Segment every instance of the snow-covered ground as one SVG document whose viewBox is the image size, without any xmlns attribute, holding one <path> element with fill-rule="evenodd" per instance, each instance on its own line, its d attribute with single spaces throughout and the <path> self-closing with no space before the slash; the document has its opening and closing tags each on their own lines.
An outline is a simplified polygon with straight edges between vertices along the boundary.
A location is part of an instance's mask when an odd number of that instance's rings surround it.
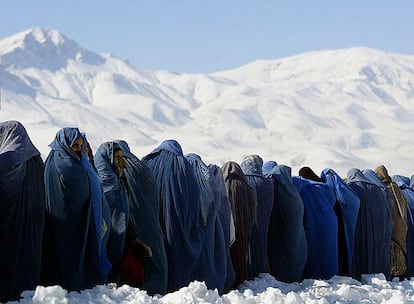
<svg viewBox="0 0 414 304">
<path fill-rule="evenodd" d="M 77 303 L 148 303 L 167 304 L 214 303 L 219 304 L 223 303 L 248 304 L 258 303 L 265 304 L 288 304 L 301 303 L 312 304 L 345 303 L 349 304 L 372 303 L 392 304 L 405 303 L 414 303 L 414 281 L 410 280 L 388 282 L 382 274 L 372 275 L 365 275 L 360 282 L 347 277 L 334 276 L 329 280 L 313 280 L 309 279 L 299 283 L 288 284 L 277 281 L 268 274 L 262 274 L 253 281 L 245 282 L 239 289 L 220 296 L 216 290 L 208 290 L 205 284 L 201 282 L 193 282 L 178 291 L 162 296 L 151 297 L 144 291 L 124 285 L 116 289 L 105 286 L 98 286 L 90 290 L 85 290 L 80 293 L 67 291 L 58 286 L 44 287 L 39 286 L 35 291 L 27 291 L 23 293 L 23 298 L 19 303 L 52 303 L 56 304 Z"/>
</svg>

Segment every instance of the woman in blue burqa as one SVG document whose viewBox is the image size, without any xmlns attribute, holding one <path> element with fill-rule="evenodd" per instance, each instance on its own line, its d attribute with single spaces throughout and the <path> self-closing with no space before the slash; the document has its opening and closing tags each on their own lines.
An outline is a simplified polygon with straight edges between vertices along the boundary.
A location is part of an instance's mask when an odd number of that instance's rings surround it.
<svg viewBox="0 0 414 304">
<path fill-rule="evenodd" d="M 110 263 L 106 253 L 106 248 L 109 235 L 109 231 L 111 222 L 109 205 L 103 192 L 103 188 L 100 181 L 100 178 L 97 172 L 94 162 L 93 152 L 85 133 L 81 133 L 84 140 L 83 142 L 82 151 L 83 152 L 81 160 L 88 172 L 88 175 L 91 186 L 93 204 L 92 215 L 92 219 L 95 226 L 94 231 L 101 231 L 101 236 L 97 243 L 99 248 L 101 263 L 101 265 L 105 265 L 107 276 L 112 265 Z"/>
<path fill-rule="evenodd" d="M 47 209 L 45 229 L 44 248 L 42 271 L 42 284 L 51 285 L 57 284 L 70 291 L 90 288 L 98 284 L 106 283 L 110 265 L 106 256 L 102 242 L 105 234 L 102 212 L 103 197 L 97 176 L 82 151 L 84 147 L 84 139 L 77 128 L 63 128 L 57 132 L 55 139 L 50 145 L 51 150 L 46 160 L 45 167 L 45 182 L 47 198 Z"/>
<path fill-rule="evenodd" d="M 45 209 L 46 202 L 44 191 L 43 175 L 44 171 L 43 164 L 39 151 L 33 145 L 23 125 L 16 121 L 0 122 L 0 275 L 0 302 L 5 302 L 11 300 L 18 300 L 22 291 L 36 288 L 39 282 Z"/>
<path fill-rule="evenodd" d="M 224 236 L 226 255 L 226 279 L 224 287 L 223 292 L 228 292 L 232 288 L 235 278 L 235 273 L 232 262 L 231 258 L 230 249 L 235 240 L 235 230 L 231 207 L 223 175 L 221 168 L 213 164 L 208 165 L 210 174 L 214 179 L 220 199 L 220 206 L 218 211 L 218 215 L 220 223 L 221 224 Z"/>
<path fill-rule="evenodd" d="M 360 205 L 355 234 L 355 243 L 352 269 L 353 268 L 352 276 L 357 279 L 360 279 L 362 274 L 382 273 L 388 278 L 390 278 L 390 254 L 392 226 L 391 221 L 391 212 L 392 204 L 387 197 L 386 189 L 379 177 L 371 170 L 372 173 L 370 179 L 366 176 L 368 172 L 362 172 L 356 168 L 348 170 L 347 179 L 347 183 L 358 195 L 360 199 Z"/>
<path fill-rule="evenodd" d="M 227 191 L 231 205 L 232 213 L 234 217 L 235 229 L 235 240 L 230 249 L 233 264 L 236 275 L 234 286 L 235 288 L 244 281 L 248 279 L 248 252 L 253 226 L 256 219 L 257 202 L 256 202 L 252 188 L 250 187 L 242 170 L 236 162 L 230 161 L 224 164 L 222 168 Z"/>
<path fill-rule="evenodd" d="M 246 177 L 247 182 L 251 187 L 256 198 L 257 204 L 256 220 L 253 226 L 252 234 L 249 251 L 249 279 L 253 279 L 261 273 L 265 273 L 269 272 L 268 265 L 269 265 L 268 254 L 268 232 L 271 213 L 273 207 L 274 191 L 274 186 L 272 181 L 264 177 L 262 171 L 263 161 L 261 157 L 257 155 L 248 155 L 242 160 L 241 167 Z"/>
<path fill-rule="evenodd" d="M 104 194 L 109 206 L 110 212 L 110 222 L 109 236 L 107 244 L 107 254 L 112 266 L 109 276 L 109 281 L 119 284 L 121 281 L 121 261 L 123 256 L 126 243 L 127 231 L 130 217 L 129 204 L 129 199 L 131 195 L 130 189 L 123 177 L 125 166 L 122 149 L 117 143 L 110 141 L 100 145 L 95 154 L 95 165 L 102 184 Z M 130 234 L 127 235 L 131 235 L 131 243 L 135 236 Z M 136 273 L 141 270 L 135 269 Z"/>
<path fill-rule="evenodd" d="M 307 242 L 303 223 L 304 213 L 304 208 L 302 200 L 291 179 L 291 168 L 283 165 L 278 165 L 273 161 L 268 161 L 263 166 L 263 172 L 266 177 L 273 181 L 274 187 L 274 204 L 272 209 L 269 227 L 269 239 L 268 248 L 270 272 L 276 279 L 285 282 L 300 282 L 303 278 L 304 269 L 307 258 Z"/>
<path fill-rule="evenodd" d="M 195 154 L 187 154 L 186 157 L 192 168 L 197 179 L 198 184 L 200 187 L 200 194 L 201 218 L 205 234 L 199 265 L 195 270 L 196 279 L 200 281 L 204 281 L 209 289 L 218 289 L 220 294 L 224 291 L 227 275 L 227 263 L 226 246 L 223 229 L 218 213 L 221 207 L 221 196 L 219 192 L 219 187 L 214 177 L 205 163 L 201 159 L 201 157 Z"/>
<path fill-rule="evenodd" d="M 331 188 L 326 184 L 321 182 L 320 178 L 313 174 L 318 181 L 300 176 L 294 176 L 292 180 L 298 191 L 302 199 L 304 206 L 304 225 L 308 247 L 308 256 L 304 274 L 304 278 L 329 279 L 334 275 L 338 274 L 338 220 L 334 210 L 336 198 Z"/>
<path fill-rule="evenodd" d="M 204 231 L 201 224 L 200 217 L 201 212 L 199 199 L 200 191 L 192 169 L 190 165 L 183 155 L 181 147 L 177 141 L 173 140 L 165 140 L 161 145 L 146 156 L 142 160 L 153 173 L 159 188 L 159 195 L 161 206 L 161 225 L 164 234 L 168 265 L 168 291 L 174 291 L 189 284 L 194 278 L 194 272 L 199 263 L 201 251 L 204 239 Z"/>
<path fill-rule="evenodd" d="M 334 209 L 338 217 L 338 270 L 340 275 L 350 276 L 352 273 L 352 265 L 355 236 L 355 232 L 358 216 L 360 201 L 358 194 L 352 190 L 340 176 L 332 169 L 326 167 L 321 174 L 321 178 L 334 192 L 337 202 Z"/>
<path fill-rule="evenodd" d="M 124 176 L 129 186 L 131 194 L 129 202 L 130 218 L 130 223 L 132 228 L 141 241 L 151 248 L 152 256 L 144 258 L 145 281 L 138 287 L 147 291 L 150 295 L 159 294 L 165 294 L 167 290 L 168 269 L 166 253 L 165 252 L 164 239 L 160 223 L 160 206 L 158 185 L 152 173 L 145 164 L 140 161 L 130 150 L 128 144 L 124 141 L 114 141 L 122 149 L 125 162 Z"/>
</svg>

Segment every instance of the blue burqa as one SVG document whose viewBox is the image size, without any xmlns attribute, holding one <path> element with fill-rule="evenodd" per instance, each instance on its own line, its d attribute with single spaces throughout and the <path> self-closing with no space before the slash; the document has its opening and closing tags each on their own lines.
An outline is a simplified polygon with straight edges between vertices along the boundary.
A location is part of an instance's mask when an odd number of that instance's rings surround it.
<svg viewBox="0 0 414 304">
<path fill-rule="evenodd" d="M 186 158 L 190 164 L 196 177 L 200 190 L 200 196 L 201 217 L 203 228 L 205 232 L 204 240 L 199 263 L 199 267 L 195 269 L 195 275 L 197 280 L 204 281 L 209 289 L 218 289 L 219 293 L 222 293 L 225 287 L 227 272 L 227 265 L 226 246 L 223 229 L 218 213 L 221 206 L 221 197 L 218 189 L 218 185 L 208 168 L 197 154 L 187 154 Z"/>
<path fill-rule="evenodd" d="M 407 276 L 410 277 L 414 276 L 414 189 L 410 187 L 410 178 L 404 176 L 398 175 L 392 176 L 392 181 L 396 183 L 400 188 L 406 200 L 407 204 L 407 229 L 408 227 L 407 236 Z"/>
<path fill-rule="evenodd" d="M 360 199 L 360 204 L 355 235 L 355 241 L 353 261 L 352 265 L 353 269 L 352 276 L 357 279 L 361 279 L 361 274 L 383 273 L 388 279 L 390 276 L 390 258 L 391 236 L 390 226 L 392 228 L 391 219 L 391 207 L 385 196 L 384 189 L 375 182 L 365 176 L 359 169 L 354 168 L 348 171 L 347 178 L 347 183 L 358 195 Z"/>
<path fill-rule="evenodd" d="M 252 189 L 247 182 L 243 172 L 239 165 L 236 163 L 231 161 L 225 163 L 222 168 L 224 179 L 229 197 L 234 218 L 235 230 L 235 240 L 230 249 L 233 264 L 236 274 L 236 278 L 234 284 L 236 287 L 244 281 L 248 279 L 248 253 L 252 230 L 256 217 L 257 204 Z"/>
<path fill-rule="evenodd" d="M 363 175 L 373 183 L 379 187 L 381 188 L 383 195 L 385 198 L 387 202 L 387 208 L 391 211 L 393 207 L 393 200 L 392 195 L 386 185 L 372 169 L 364 169 L 362 172 Z M 392 231 L 392 227 L 390 227 L 390 231 Z"/>
<path fill-rule="evenodd" d="M 343 261 L 342 254 L 346 259 L 346 273 L 341 273 L 342 268 L 339 264 L 340 274 L 345 275 L 350 275 L 352 272 L 352 262 L 355 237 L 355 232 L 358 216 L 360 202 L 358 194 L 354 192 L 336 172 L 332 169 L 328 168 L 322 171 L 321 177 L 324 182 L 332 189 L 339 205 L 340 214 L 338 216 L 339 222 L 342 226 L 337 228 L 344 233 L 339 233 L 338 237 L 339 245 L 339 261 Z M 340 248 L 343 243 L 345 248 Z"/>
<path fill-rule="evenodd" d="M 253 190 L 254 195 L 256 196 L 257 206 L 256 219 L 253 226 L 250 244 L 248 266 L 249 264 L 249 278 L 253 279 L 261 273 L 265 273 L 269 272 L 268 249 L 268 234 L 270 218 L 273 206 L 274 192 L 274 186 L 272 181 L 264 177 L 262 171 L 263 161 L 261 157 L 257 155 L 251 155 L 245 157 L 241 163 L 241 167 L 246 177 L 246 180 Z"/>
<path fill-rule="evenodd" d="M 329 186 L 323 183 L 310 180 L 300 177 L 293 177 L 292 180 L 298 191 L 302 199 L 304 206 L 304 225 L 308 247 L 308 256 L 304 275 L 306 278 L 327 279 L 334 275 L 338 274 L 338 222 L 337 217 L 334 211 L 334 207 L 336 200 L 334 193 Z"/>
<path fill-rule="evenodd" d="M 151 248 L 152 253 L 152 257 L 146 257 L 144 261 L 145 276 L 145 280 L 143 284 L 140 288 L 146 290 L 150 295 L 159 294 L 165 294 L 167 291 L 168 268 L 163 235 L 160 223 L 160 205 L 158 185 L 152 173 L 145 164 L 140 161 L 130 150 L 128 144 L 124 141 L 115 141 L 122 149 L 126 165 L 126 169 L 124 171 L 124 175 L 131 191 L 131 197 L 129 206 L 130 214 L 130 222 L 135 232 L 139 237 L 142 242 Z"/>
<path fill-rule="evenodd" d="M 291 177 L 291 168 L 283 165 L 277 165 L 276 162 L 270 161 L 264 164 L 262 173 L 274 183 L 274 204 L 272 210 L 269 228 L 268 248 L 270 272 L 277 279 L 284 282 L 300 282 L 303 278 L 304 269 L 307 258 L 307 241 L 303 223 L 304 215 L 304 208 L 302 200 L 295 186 L 293 185 Z"/>
<path fill-rule="evenodd" d="M 229 198 L 227 193 L 226 186 L 224 180 L 223 173 L 220 167 L 211 164 L 209 166 L 210 174 L 215 180 L 217 188 L 216 190 L 219 192 L 220 200 L 220 207 L 218 211 L 219 220 L 223 231 L 225 244 L 226 254 L 226 279 L 224 288 L 223 292 L 226 292 L 230 290 L 234 282 L 235 278 L 235 273 L 232 262 L 231 258 L 230 249 L 231 244 L 234 242 L 234 224 Z"/>
<path fill-rule="evenodd" d="M 84 157 L 82 157 L 82 162 L 88 172 L 89 177 L 91 184 L 91 191 L 93 192 L 92 199 L 94 202 L 92 205 L 94 206 L 93 211 L 93 222 L 95 223 L 96 229 L 94 230 L 98 231 L 99 226 L 101 231 L 101 236 L 98 242 L 100 249 L 101 255 L 100 253 L 101 261 L 102 265 L 109 263 L 108 268 L 109 266 L 108 273 L 112 265 L 110 265 L 106 252 L 106 248 L 109 235 L 109 231 L 111 223 L 111 219 L 109 206 L 107 201 L 105 195 L 103 195 L 103 188 L 101 184 L 100 179 L 95 166 L 93 156 L 93 152 L 90 147 L 85 134 L 86 133 L 81 133 L 84 140 L 82 150 Z M 89 147 L 89 151 L 87 152 L 85 151 L 87 144 Z"/>
<path fill-rule="evenodd" d="M 168 291 L 174 291 L 189 284 L 194 278 L 193 276 L 198 264 L 204 240 L 204 233 L 200 216 L 201 212 L 200 205 L 200 192 L 196 178 L 190 165 L 183 155 L 181 147 L 175 140 L 166 140 L 157 148 L 141 160 L 145 163 L 152 172 L 157 182 L 160 191 L 159 195 L 161 206 L 161 226 L 164 233 L 167 257 L 168 261 Z"/>
<path fill-rule="evenodd" d="M 371 169 L 365 169 L 361 171 L 363 175 L 376 185 L 381 188 L 382 192 L 382 196 L 383 196 L 386 203 L 387 212 L 389 212 L 390 220 L 391 221 L 389 225 L 387 225 L 386 230 L 386 238 L 390 237 L 392 241 L 392 237 L 393 230 L 392 223 L 392 219 L 393 199 L 392 194 L 385 184 L 375 172 Z M 391 240 L 390 242 L 390 246 L 385 248 L 386 252 L 385 254 L 386 256 L 390 255 L 391 257 Z M 390 272 L 391 270 L 391 261 L 390 263 Z M 390 276 L 388 277 L 391 277 L 391 273 Z"/>
<path fill-rule="evenodd" d="M 107 254 L 112 267 L 109 276 L 109 280 L 112 282 L 119 282 L 120 270 L 120 264 L 122 256 L 124 252 L 125 240 L 126 232 L 130 216 L 129 203 L 125 185 L 119 177 L 114 162 L 115 149 L 120 148 L 115 142 L 105 142 L 99 146 L 94 158 L 96 168 L 103 188 L 103 192 L 109 206 L 111 221 L 109 231 L 109 237 L 107 243 Z"/>
<path fill-rule="evenodd" d="M 0 122 L 0 275 L 0 302 L 5 302 L 11 300 L 18 300 L 22 291 L 35 288 L 39 282 L 42 248 L 42 243 L 46 202 L 43 178 L 44 171 L 43 164 L 39 151 L 33 145 L 23 125 L 16 121 Z"/>
<path fill-rule="evenodd" d="M 97 284 L 107 283 L 107 276 L 110 266 L 104 252 L 102 244 L 103 235 L 102 224 L 102 195 L 97 177 L 93 170 L 83 158 L 77 158 L 70 148 L 78 138 L 82 137 L 77 128 L 63 128 L 58 132 L 54 141 L 50 144 L 51 150 L 46 160 L 45 167 L 45 182 L 47 197 L 47 210 L 43 262 L 43 284 L 51 285 L 58 284 L 68 290 L 80 290 L 93 287 Z"/>
</svg>

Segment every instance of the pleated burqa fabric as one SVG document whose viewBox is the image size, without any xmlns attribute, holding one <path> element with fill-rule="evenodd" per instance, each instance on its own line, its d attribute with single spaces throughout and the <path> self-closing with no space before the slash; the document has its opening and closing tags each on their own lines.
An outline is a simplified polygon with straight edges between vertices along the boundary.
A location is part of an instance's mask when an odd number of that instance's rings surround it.
<svg viewBox="0 0 414 304">
<path fill-rule="evenodd" d="M 267 178 L 274 182 L 274 200 L 269 227 L 268 250 L 270 273 L 277 279 L 284 282 L 300 282 L 303 278 L 304 269 L 307 259 L 307 241 L 303 223 L 304 217 L 304 209 L 303 202 L 297 190 L 292 181 L 291 174 L 291 168 L 283 165 L 277 165 L 274 161 L 264 163 L 263 172 Z"/>
<path fill-rule="evenodd" d="M 273 207 L 274 191 L 274 186 L 271 180 L 264 178 L 262 171 L 263 161 L 261 157 L 257 155 L 249 155 L 244 158 L 241 164 L 241 167 L 248 183 L 251 187 L 256 198 L 257 204 L 256 220 L 253 226 L 252 235 L 250 243 L 249 256 L 249 279 L 253 279 L 261 273 L 269 273 L 268 246 L 268 234 L 271 212 Z"/>
<path fill-rule="evenodd" d="M 407 252 L 407 278 L 414 276 L 414 189 L 410 188 L 410 178 L 404 176 L 398 175 L 392 176 L 392 181 L 398 185 L 402 192 L 404 196 L 407 203 L 407 235 L 406 239 L 407 243 L 406 242 Z"/>
<path fill-rule="evenodd" d="M 392 227 L 391 252 L 391 276 L 397 276 L 402 277 L 407 274 L 407 265 L 406 261 L 407 255 L 407 243 L 406 239 L 407 235 L 407 203 L 403 194 L 397 184 L 391 180 L 387 170 L 384 165 L 380 165 L 375 170 L 375 172 L 384 183 L 390 192 L 393 199 L 392 216 Z"/>
<path fill-rule="evenodd" d="M 189 284 L 194 279 L 194 273 L 199 262 L 205 234 L 200 217 L 201 212 L 200 203 L 200 190 L 196 178 L 190 165 L 183 155 L 181 147 L 177 141 L 173 140 L 166 140 L 157 148 L 141 160 L 152 172 L 157 182 L 159 190 L 159 196 L 161 207 L 161 225 L 165 239 L 166 252 L 168 261 L 168 291 L 174 291 Z"/>
<path fill-rule="evenodd" d="M 352 263 L 355 238 L 355 232 L 357 223 L 360 201 L 358 194 L 354 192 L 336 172 L 332 169 L 327 168 L 322 171 L 321 178 L 328 186 L 330 186 L 334 193 L 339 207 L 338 218 L 338 250 L 339 274 L 350 276 L 352 273 Z"/>
<path fill-rule="evenodd" d="M 100 266 L 105 274 L 103 283 L 107 282 L 107 277 L 112 266 L 109 261 L 107 254 L 107 243 L 109 236 L 111 222 L 109 205 L 103 192 L 103 188 L 101 184 L 101 181 L 94 164 L 93 153 L 91 149 L 84 133 L 81 133 L 84 139 L 82 150 L 83 151 L 82 162 L 88 173 L 91 191 L 92 214 L 91 219 L 94 229 L 92 229 L 92 236 L 95 240 L 94 244 L 97 246 L 96 250 L 98 251 L 99 263 Z M 88 146 L 88 152 L 84 150 Z"/>
<path fill-rule="evenodd" d="M 111 141 L 100 145 L 95 154 L 95 164 L 103 189 L 104 194 L 110 209 L 110 219 L 109 235 L 107 245 L 107 254 L 112 267 L 109 276 L 109 281 L 112 282 L 120 283 L 120 270 L 121 260 L 124 253 L 126 235 L 130 217 L 128 193 L 124 183 L 119 176 L 116 168 L 114 164 L 114 158 L 115 150 L 121 147 L 117 144 Z"/>
<path fill-rule="evenodd" d="M 235 229 L 235 240 L 230 249 L 234 269 L 237 275 L 233 286 L 237 286 L 248 279 L 248 252 L 253 226 L 256 219 L 257 206 L 252 189 L 247 182 L 244 174 L 241 168 L 236 162 L 231 161 L 225 163 L 222 168 L 224 179 L 228 193 L 234 219 Z"/>
<path fill-rule="evenodd" d="M 225 244 L 226 254 L 226 279 L 223 291 L 223 293 L 228 292 L 232 288 L 235 278 L 235 273 L 232 262 L 231 257 L 230 251 L 230 247 L 233 243 L 235 239 L 235 233 L 234 222 L 230 203 L 226 187 L 224 180 L 223 173 L 220 167 L 211 164 L 209 166 L 210 174 L 214 179 L 216 183 L 218 193 L 220 197 L 220 207 L 218 211 L 218 215 L 223 232 Z"/>
<path fill-rule="evenodd" d="M 368 178 L 358 168 L 354 168 L 348 171 L 347 178 L 347 183 L 358 195 L 360 199 L 360 205 L 355 234 L 355 241 L 353 261 L 353 269 L 352 276 L 357 279 L 361 279 L 361 274 L 383 273 L 388 279 L 390 276 L 390 257 L 391 235 L 391 205 L 387 198 L 386 188 L 380 186 L 377 182 L 382 183 L 377 176 L 377 181 Z"/>
<path fill-rule="evenodd" d="M 18 300 L 22 291 L 34 289 L 39 284 L 43 234 L 46 203 L 45 190 L 43 179 L 44 173 L 43 163 L 39 151 L 35 148 L 22 124 L 16 121 L 0 122 L 0 275 L 0 302 L 5 302 L 11 300 Z"/>
<path fill-rule="evenodd" d="M 106 257 L 102 250 L 101 242 L 103 234 L 101 225 L 96 222 L 96 209 L 102 206 L 102 193 L 96 174 L 91 168 L 89 162 L 82 155 L 80 159 L 71 151 L 71 146 L 82 136 L 77 128 L 64 128 L 58 131 L 54 140 L 50 145 L 51 149 L 45 163 L 45 182 L 47 197 L 47 208 L 44 238 L 44 249 L 42 269 L 42 284 L 49 285 L 57 284 L 70 291 L 91 288 L 97 284 L 103 284 L 107 282 L 107 276 L 110 266 Z"/>
<path fill-rule="evenodd" d="M 152 173 L 147 166 L 136 157 L 131 151 L 127 143 L 123 140 L 114 142 L 122 148 L 126 166 L 124 171 L 124 175 L 131 191 L 131 197 L 129 201 L 130 219 L 130 223 L 135 233 L 143 243 L 150 247 L 152 255 L 144 259 L 145 281 L 139 288 L 147 291 L 149 295 L 159 294 L 163 295 L 167 292 L 168 280 L 168 267 L 163 234 L 160 222 L 160 208 L 159 191 L 157 183 Z"/>
<path fill-rule="evenodd" d="M 214 176 L 212 176 L 209 168 L 201 159 L 197 154 L 187 154 L 186 158 L 192 167 L 198 183 L 200 190 L 201 219 L 205 232 L 204 241 L 198 266 L 195 270 L 194 274 L 197 280 L 204 281 L 209 289 L 217 289 L 221 294 L 224 290 L 227 277 L 227 249 L 222 225 L 218 213 L 221 207 L 221 196 L 219 192 L 219 187 Z"/>
<path fill-rule="evenodd" d="M 302 199 L 304 206 L 304 226 L 306 234 L 308 249 L 308 255 L 304 273 L 304 278 L 327 279 L 334 275 L 338 274 L 338 220 L 334 210 L 336 199 L 334 194 L 328 185 L 301 177 L 293 177 L 292 180 L 298 191 Z"/>
</svg>

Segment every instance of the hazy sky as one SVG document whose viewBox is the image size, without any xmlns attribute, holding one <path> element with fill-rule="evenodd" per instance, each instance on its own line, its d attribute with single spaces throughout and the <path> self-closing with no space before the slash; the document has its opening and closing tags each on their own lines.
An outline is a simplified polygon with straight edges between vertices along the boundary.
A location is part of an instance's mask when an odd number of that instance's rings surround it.
<svg viewBox="0 0 414 304">
<path fill-rule="evenodd" d="M 284 1 L 268 0 L 129 0 L 24 0 L 0 1 L 0 38 L 34 27 L 40 27 L 58 30 L 91 51 L 109 53 L 128 60 L 139 69 L 158 70 L 162 69 L 179 72 L 208 72 L 224 70 L 237 67 L 258 59 L 272 59 L 284 57 L 312 50 L 333 49 L 356 46 L 366 46 L 398 53 L 414 54 L 414 0 L 288 0 Z"/>
</svg>

